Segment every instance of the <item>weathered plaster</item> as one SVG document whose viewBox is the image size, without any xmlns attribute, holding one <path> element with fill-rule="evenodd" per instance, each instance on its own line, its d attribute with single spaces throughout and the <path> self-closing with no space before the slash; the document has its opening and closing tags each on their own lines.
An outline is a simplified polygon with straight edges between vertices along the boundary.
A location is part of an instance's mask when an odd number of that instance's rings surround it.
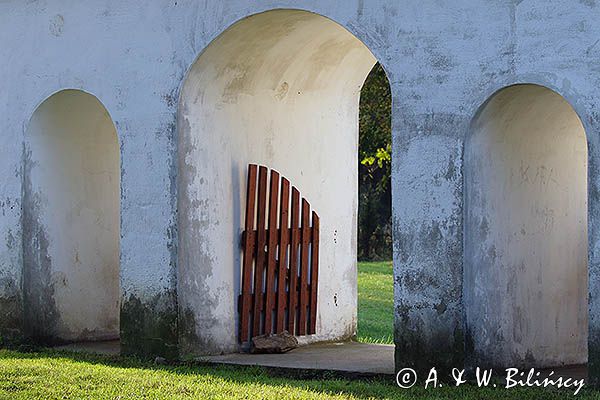
<svg viewBox="0 0 600 400">
<path fill-rule="evenodd" d="M 548 367 L 562 365 L 585 364 L 587 360 L 588 313 L 587 222 L 587 149 L 585 132 L 577 114 L 561 96 L 542 86 L 530 85 L 516 85 L 497 92 L 481 109 L 474 120 L 464 153 L 465 171 L 464 302 L 466 317 L 468 351 L 473 365 Z"/>
<path fill-rule="evenodd" d="M 23 245 L 23 282 L 25 302 L 25 323 L 31 323 L 29 335 L 64 340 L 97 340 L 119 338 L 119 152 L 114 124 L 101 103 L 92 95 L 76 90 L 65 90 L 52 95 L 37 108 L 28 124 L 24 140 L 23 209 L 24 240 Z"/>
<path fill-rule="evenodd" d="M 176 164 L 175 104 L 187 70 L 206 46 L 233 23 L 249 15 L 276 8 L 300 8 L 323 15 L 340 24 L 361 40 L 384 66 L 391 82 L 393 101 L 393 193 L 397 367 L 422 360 L 451 365 L 462 361 L 462 305 L 460 297 L 462 277 L 462 145 L 475 112 L 495 90 L 517 83 L 538 83 L 560 93 L 577 111 L 588 135 L 589 251 L 589 341 L 591 376 L 600 376 L 600 300 L 597 294 L 600 283 L 600 198 L 599 149 L 600 109 L 599 27 L 600 5 L 589 1 L 508 1 L 460 0 L 445 4 L 434 0 L 414 2 L 306 0 L 204 1 L 183 0 L 146 2 L 120 1 L 65 3 L 57 1 L 22 2 L 17 0 L 0 2 L 0 38 L 19 38 L 0 43 L 0 74 L 4 79 L 0 97 L 0 165 L 4 178 L 0 184 L 0 199 L 17 207 L 2 207 L 0 237 L 17 239 L 0 242 L 1 295 L 21 286 L 21 189 L 22 141 L 25 124 L 41 100 L 63 88 L 80 88 L 95 94 L 114 118 L 121 146 L 121 276 L 124 313 L 137 308 L 126 308 L 127 299 L 137 299 L 145 311 L 147 326 L 160 326 L 164 313 L 177 313 L 175 294 L 176 206 L 173 198 Z M 165 299 L 160 311 L 151 308 L 157 295 Z M 18 309 L 19 294 L 4 297 Z M 173 336 L 164 343 L 174 345 Z"/>
<path fill-rule="evenodd" d="M 23 194 L 22 201 L 24 206 L 22 215 L 23 237 L 23 244 L 22 295 L 24 299 L 23 310 L 24 334 L 35 340 L 50 343 L 55 335 L 59 314 L 56 308 L 53 285 L 51 281 L 51 261 L 48 252 L 49 243 L 45 226 L 39 221 L 41 199 L 39 193 L 34 192 L 31 180 L 31 170 L 34 166 L 31 156 L 31 151 L 24 146 L 23 153 Z"/>
</svg>

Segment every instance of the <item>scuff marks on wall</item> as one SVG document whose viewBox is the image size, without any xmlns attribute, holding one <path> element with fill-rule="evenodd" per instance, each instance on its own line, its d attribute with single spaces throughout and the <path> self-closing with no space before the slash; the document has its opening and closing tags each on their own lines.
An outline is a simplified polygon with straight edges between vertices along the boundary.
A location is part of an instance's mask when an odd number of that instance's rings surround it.
<svg viewBox="0 0 600 400">
<path fill-rule="evenodd" d="M 46 228 L 41 222 L 41 212 L 44 206 L 44 200 L 41 194 L 33 190 L 31 179 L 31 170 L 35 163 L 31 158 L 31 151 L 24 143 L 23 148 L 23 191 L 22 196 L 23 209 L 22 216 L 23 238 L 23 285 L 25 325 L 25 332 L 27 336 L 42 342 L 50 342 L 54 340 L 53 335 L 58 323 L 59 314 L 54 299 L 54 284 L 52 280 L 52 262 L 49 252 L 49 241 Z"/>
</svg>

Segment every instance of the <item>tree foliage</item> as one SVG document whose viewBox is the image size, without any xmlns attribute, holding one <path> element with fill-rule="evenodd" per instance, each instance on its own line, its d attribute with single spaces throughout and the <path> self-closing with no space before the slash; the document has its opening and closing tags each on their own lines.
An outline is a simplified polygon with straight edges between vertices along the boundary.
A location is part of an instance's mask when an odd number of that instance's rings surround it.
<svg viewBox="0 0 600 400">
<path fill-rule="evenodd" d="M 370 72 L 362 88 L 360 98 L 359 125 L 359 200 L 358 223 L 358 260 L 389 260 L 392 256 L 391 211 L 391 121 L 391 90 L 383 68 L 378 62 Z"/>
</svg>

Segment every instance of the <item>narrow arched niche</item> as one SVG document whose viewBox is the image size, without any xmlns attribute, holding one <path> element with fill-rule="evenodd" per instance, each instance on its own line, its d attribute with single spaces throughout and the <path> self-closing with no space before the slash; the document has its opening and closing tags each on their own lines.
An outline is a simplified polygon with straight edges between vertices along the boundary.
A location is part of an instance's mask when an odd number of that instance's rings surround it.
<svg viewBox="0 0 600 400">
<path fill-rule="evenodd" d="M 49 342 L 106 340 L 119 338 L 119 307 L 120 303 L 119 264 L 119 235 L 120 161 L 118 140 L 115 127 L 107 111 L 96 97 L 78 90 L 63 90 L 49 97 L 35 110 L 25 134 L 23 181 L 23 247 L 25 310 L 26 331 L 30 337 Z"/>
<path fill-rule="evenodd" d="M 209 44 L 190 69 L 181 91 L 178 118 L 179 148 L 178 241 L 178 289 L 180 344 L 184 354 L 206 354 L 237 351 L 237 297 L 239 293 L 240 254 L 239 237 L 243 225 L 247 166 L 250 162 L 266 165 L 277 170 L 297 186 L 321 217 L 321 232 L 319 302 L 316 335 L 307 340 L 331 340 L 352 337 L 356 331 L 357 286 L 356 279 L 358 110 L 360 89 L 376 60 L 364 44 L 344 28 L 323 16 L 300 10 L 274 10 L 251 16 L 237 22 Z"/>
<path fill-rule="evenodd" d="M 587 363 L 588 303 L 587 174 L 587 144 L 584 128 L 577 114 L 564 98 L 545 87 L 527 84 L 508 87 L 496 93 L 483 105 L 473 121 L 471 134 L 466 143 L 464 156 L 465 204 L 464 239 L 464 302 L 466 313 L 467 351 L 474 365 L 546 367 Z"/>
</svg>

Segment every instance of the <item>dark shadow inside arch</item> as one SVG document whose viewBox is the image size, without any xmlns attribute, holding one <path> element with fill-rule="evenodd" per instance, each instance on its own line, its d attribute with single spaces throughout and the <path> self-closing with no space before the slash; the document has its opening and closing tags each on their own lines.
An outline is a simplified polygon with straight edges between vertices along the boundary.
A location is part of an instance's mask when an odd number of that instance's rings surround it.
<svg viewBox="0 0 600 400">
<path fill-rule="evenodd" d="M 358 237 L 357 242 L 358 272 L 358 311 L 357 340 L 370 343 L 393 344 L 394 316 L 394 284 L 392 260 L 391 177 L 391 113 L 392 99 L 389 81 L 381 64 L 377 63 L 367 77 L 361 89 L 359 115 L 358 204 Z"/>
</svg>

